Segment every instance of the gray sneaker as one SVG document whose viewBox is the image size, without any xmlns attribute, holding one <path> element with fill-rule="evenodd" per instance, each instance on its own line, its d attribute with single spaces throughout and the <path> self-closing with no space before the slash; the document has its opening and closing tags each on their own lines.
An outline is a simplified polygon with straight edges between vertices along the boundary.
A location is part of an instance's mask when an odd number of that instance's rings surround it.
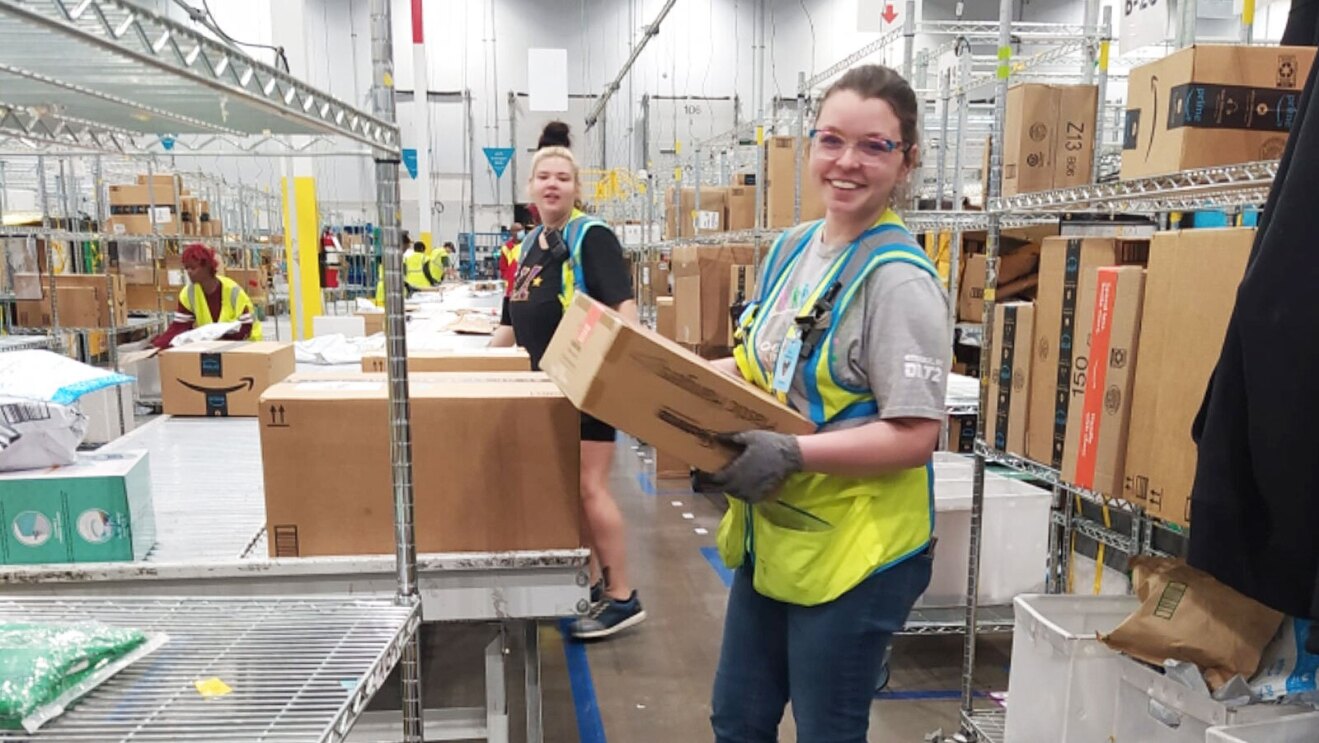
<svg viewBox="0 0 1319 743">
<path fill-rule="evenodd" d="M 606 638 L 620 631 L 641 623 L 647 617 L 634 590 L 627 601 L 619 601 L 608 597 L 592 607 L 589 615 L 573 622 L 571 629 L 572 637 L 582 640 Z"/>
</svg>

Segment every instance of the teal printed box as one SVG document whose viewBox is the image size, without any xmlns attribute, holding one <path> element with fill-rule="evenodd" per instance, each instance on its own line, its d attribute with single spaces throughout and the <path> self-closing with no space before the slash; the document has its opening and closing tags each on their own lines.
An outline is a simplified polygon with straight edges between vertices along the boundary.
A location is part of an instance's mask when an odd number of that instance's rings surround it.
<svg viewBox="0 0 1319 743">
<path fill-rule="evenodd" d="M 147 452 L 81 454 L 74 465 L 34 470 L 0 473 L 0 564 L 25 564 L 141 561 L 155 544 L 155 523 Z"/>
</svg>

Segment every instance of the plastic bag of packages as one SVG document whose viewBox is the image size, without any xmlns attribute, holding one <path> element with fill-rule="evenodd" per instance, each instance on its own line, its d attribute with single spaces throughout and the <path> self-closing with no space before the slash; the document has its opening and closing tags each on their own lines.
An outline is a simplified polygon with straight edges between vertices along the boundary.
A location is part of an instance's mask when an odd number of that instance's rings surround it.
<svg viewBox="0 0 1319 743">
<path fill-rule="evenodd" d="M 148 634 L 138 630 L 110 626 L 95 622 L 61 623 L 0 623 L 0 729 L 23 729 L 32 734 L 42 725 L 61 714 L 68 706 L 130 664 L 163 645 L 168 640 L 164 634 Z"/>
<path fill-rule="evenodd" d="M 85 437 L 88 425 L 88 417 L 74 406 L 10 396 L 0 392 L 0 472 L 15 470 L 33 469 L 72 464 L 77 460 L 77 449 Z"/>
</svg>

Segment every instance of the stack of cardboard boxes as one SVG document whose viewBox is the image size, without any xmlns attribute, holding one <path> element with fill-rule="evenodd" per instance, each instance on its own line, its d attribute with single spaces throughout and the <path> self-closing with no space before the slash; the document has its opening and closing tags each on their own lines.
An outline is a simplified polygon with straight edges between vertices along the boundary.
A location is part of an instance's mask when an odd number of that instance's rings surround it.
<svg viewBox="0 0 1319 743">
<path fill-rule="evenodd" d="M 985 422 L 987 440 L 997 448 L 1056 468 L 1065 480 L 1100 493 L 1138 503 L 1158 518 L 1186 525 L 1191 518 L 1189 499 L 1197 453 L 1190 432 L 1225 334 L 1236 288 L 1243 274 L 1255 232 L 1250 228 L 1157 232 L 1152 241 L 1058 237 L 1045 239 L 1041 256 L 1038 299 L 1033 303 L 1010 302 L 997 305 L 992 346 L 982 363 L 992 364 L 990 397 Z"/>
<path fill-rule="evenodd" d="M 727 355 L 731 345 L 730 312 L 738 287 L 754 289 L 754 275 L 744 268 L 755 264 L 756 246 L 747 244 L 704 245 L 678 245 L 672 250 L 671 266 L 674 288 L 675 334 L 677 341 L 694 352 L 712 359 Z M 741 284 L 736 284 L 735 275 L 741 276 Z"/>
<path fill-rule="evenodd" d="M 191 194 L 184 186 L 182 177 L 177 175 L 140 175 L 135 184 L 109 186 L 110 216 L 105 225 L 105 231 L 113 235 L 151 235 L 158 231 L 160 235 L 175 237 L 218 237 L 223 233 L 218 214 L 212 214 L 210 202 Z"/>
<path fill-rule="evenodd" d="M 57 312 L 59 326 L 74 328 L 108 328 L 113 320 L 118 327 L 126 324 L 128 316 L 127 294 L 122 276 L 101 274 L 57 274 L 54 278 L 54 308 L 52 308 L 50 278 L 43 276 L 32 285 L 40 287 L 42 299 L 20 300 L 15 303 L 17 325 L 23 327 L 52 327 Z"/>
</svg>

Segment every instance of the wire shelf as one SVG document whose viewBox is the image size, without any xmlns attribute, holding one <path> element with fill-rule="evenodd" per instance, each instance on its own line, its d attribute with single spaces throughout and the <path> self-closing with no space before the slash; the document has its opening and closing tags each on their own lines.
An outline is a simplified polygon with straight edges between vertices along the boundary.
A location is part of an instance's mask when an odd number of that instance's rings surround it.
<svg viewBox="0 0 1319 743">
<path fill-rule="evenodd" d="M 66 145 L 123 151 L 139 149 L 135 135 L 211 134 L 216 136 L 336 134 L 392 153 L 398 149 L 398 127 L 345 104 L 283 72 L 125 0 L 0 0 L 0 85 L 6 105 L 0 109 L 0 128 L 9 134 Z"/>
<path fill-rule="evenodd" d="M 27 350 L 39 350 L 50 349 L 53 340 L 45 336 L 24 336 L 22 337 L 0 337 L 0 353 L 7 352 Z"/>
<path fill-rule="evenodd" d="M 42 728 L 36 736 L 0 731 L 0 741 L 176 741 L 182 739 L 221 741 L 341 741 L 400 658 L 405 644 L 416 633 L 420 619 L 416 606 L 400 606 L 385 599 L 108 599 L 0 599 L 0 621 L 61 622 L 96 620 L 110 625 L 167 633 L 171 640 L 162 648 L 125 669 Z M 232 689 L 224 696 L 202 697 L 194 683 L 216 677 Z"/>
<path fill-rule="evenodd" d="M 127 323 L 115 327 L 114 332 L 117 337 L 138 332 L 155 333 L 163 331 L 168 323 L 166 317 L 158 316 L 156 317 L 130 317 Z M 75 327 L 61 326 L 56 330 L 61 333 L 108 333 L 112 330 L 108 326 L 102 327 Z M 17 326 L 9 328 L 14 335 L 45 335 L 53 332 L 51 327 L 26 327 Z"/>
<path fill-rule="evenodd" d="M 897 634 L 914 636 L 919 635 L 951 635 L 964 634 L 966 626 L 966 607 L 914 607 L 911 612 L 904 629 Z M 993 606 L 978 606 L 977 611 L 977 634 L 986 633 L 1011 633 L 1014 626 L 1013 608 L 1009 605 L 995 605 Z"/>
<path fill-rule="evenodd" d="M 1139 506 L 1128 501 L 1109 497 L 1099 492 L 1080 487 L 1066 481 L 1056 469 L 1013 454 L 992 449 L 983 440 L 976 440 L 975 453 L 984 456 L 986 460 L 1029 475 L 1039 480 L 1096 504 L 1130 512 L 1138 510 Z"/>
<path fill-rule="evenodd" d="M 1185 171 L 1165 176 L 1120 181 L 1018 195 L 989 202 L 991 210 L 1012 214 L 1088 210 L 1148 213 L 1194 209 L 1258 205 L 1265 201 L 1278 168 L 1278 161 L 1257 162 Z"/>
<path fill-rule="evenodd" d="M 963 723 L 968 732 L 972 734 L 976 743 L 999 743 L 1005 739 L 1006 710 L 1000 709 L 978 709 L 970 712 L 963 711 L 962 716 Z M 1044 714 L 1048 714 L 1048 711 L 1040 711 Z"/>
</svg>

